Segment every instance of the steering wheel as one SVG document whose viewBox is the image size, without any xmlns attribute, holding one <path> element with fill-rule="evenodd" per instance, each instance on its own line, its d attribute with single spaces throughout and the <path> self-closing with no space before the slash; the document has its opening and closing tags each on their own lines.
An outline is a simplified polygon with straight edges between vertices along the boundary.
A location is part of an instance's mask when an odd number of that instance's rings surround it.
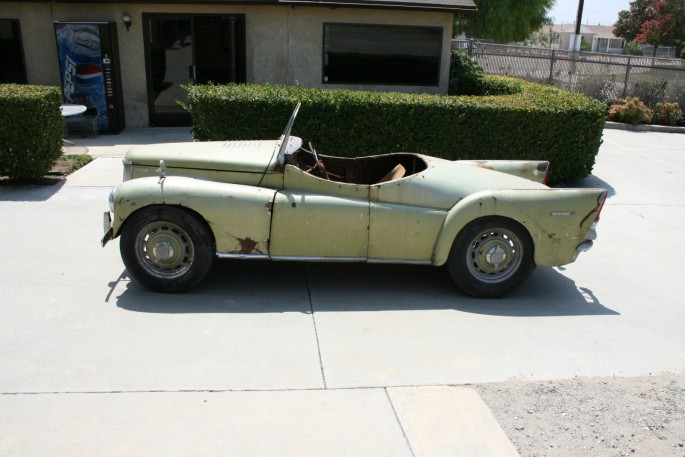
<svg viewBox="0 0 685 457">
<path fill-rule="evenodd" d="M 331 180 L 330 179 L 328 172 L 327 172 L 323 163 L 320 159 L 317 152 L 316 151 L 311 142 L 310 141 L 309 145 L 311 152 L 314 157 L 316 162 L 315 165 L 308 169 L 307 172 L 310 173 L 314 170 L 318 168 L 320 170 L 327 180 Z"/>
</svg>

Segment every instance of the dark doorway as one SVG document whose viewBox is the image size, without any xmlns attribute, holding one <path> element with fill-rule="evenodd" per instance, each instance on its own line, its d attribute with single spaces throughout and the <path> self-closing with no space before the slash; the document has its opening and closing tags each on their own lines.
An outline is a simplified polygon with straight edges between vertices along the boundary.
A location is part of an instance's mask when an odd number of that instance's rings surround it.
<svg viewBox="0 0 685 457">
<path fill-rule="evenodd" d="M 186 91 L 180 86 L 190 84 L 245 82 L 245 18 L 241 15 L 215 15 L 143 14 L 144 25 L 149 117 L 151 126 L 190 126 L 190 116 L 177 102 L 187 100 Z"/>
<path fill-rule="evenodd" d="M 0 19 L 0 83 L 13 83 L 26 84 L 27 80 L 20 29 L 19 20 Z"/>
</svg>

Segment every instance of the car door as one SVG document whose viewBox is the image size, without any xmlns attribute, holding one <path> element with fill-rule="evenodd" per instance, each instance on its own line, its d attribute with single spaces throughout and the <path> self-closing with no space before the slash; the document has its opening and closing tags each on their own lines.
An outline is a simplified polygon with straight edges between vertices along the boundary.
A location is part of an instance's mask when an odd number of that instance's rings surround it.
<svg viewBox="0 0 685 457">
<path fill-rule="evenodd" d="M 446 216 L 446 211 L 428 206 L 431 202 L 424 197 L 425 178 L 421 175 L 414 175 L 402 179 L 371 185 L 370 190 L 370 224 L 368 258 L 369 262 L 381 262 L 428 264 L 432 262 L 434 246 Z"/>
<path fill-rule="evenodd" d="M 315 177 L 291 165 L 286 165 L 284 173 L 284 188 L 276 194 L 274 199 L 269 248 L 270 256 L 274 259 L 334 260 L 339 261 L 365 261 L 367 257 L 369 233 L 369 186 L 335 182 Z"/>
</svg>

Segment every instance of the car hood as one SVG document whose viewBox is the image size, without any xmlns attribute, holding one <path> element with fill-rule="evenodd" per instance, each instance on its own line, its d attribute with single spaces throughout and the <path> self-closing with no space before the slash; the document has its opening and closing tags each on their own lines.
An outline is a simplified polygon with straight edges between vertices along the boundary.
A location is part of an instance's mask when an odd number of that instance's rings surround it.
<svg viewBox="0 0 685 457">
<path fill-rule="evenodd" d="M 133 147 L 125 154 L 125 160 L 129 161 L 138 166 L 159 167 L 160 160 L 164 160 L 167 168 L 245 172 L 250 173 L 263 173 L 271 163 L 280 144 L 279 140 L 266 140 L 262 141 L 225 141 L 159 144 Z"/>
</svg>

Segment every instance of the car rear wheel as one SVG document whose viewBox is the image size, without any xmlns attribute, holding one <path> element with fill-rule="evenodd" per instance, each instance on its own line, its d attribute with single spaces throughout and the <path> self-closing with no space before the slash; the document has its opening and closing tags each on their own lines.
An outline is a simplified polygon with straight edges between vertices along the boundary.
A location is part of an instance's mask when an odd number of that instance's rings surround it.
<svg viewBox="0 0 685 457">
<path fill-rule="evenodd" d="M 157 206 L 142 209 L 131 216 L 124 227 L 121 235 L 120 250 L 123 261 L 131 277 L 149 289 L 162 292 L 181 292 L 196 286 L 208 273 L 214 258 L 214 250 L 213 239 L 209 230 L 203 220 L 193 214 L 175 207 Z"/>
<path fill-rule="evenodd" d="M 466 226 L 459 234 L 453 243 L 448 262 L 448 269 L 455 283 L 465 292 L 474 296 L 491 298 L 503 296 L 517 288 L 528 278 L 535 268 L 532 239 L 526 229 L 513 220 L 499 217 L 491 217 L 477 220 Z"/>
</svg>

